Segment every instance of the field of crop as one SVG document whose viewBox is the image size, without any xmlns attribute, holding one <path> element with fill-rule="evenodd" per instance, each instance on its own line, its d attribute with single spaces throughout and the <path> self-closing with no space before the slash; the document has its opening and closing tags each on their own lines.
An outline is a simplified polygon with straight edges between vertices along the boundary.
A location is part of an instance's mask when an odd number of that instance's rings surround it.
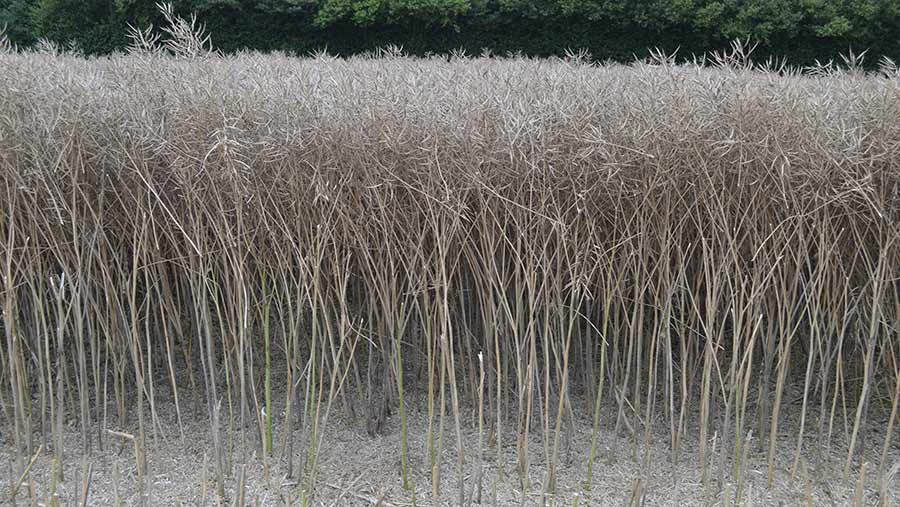
<svg viewBox="0 0 900 507">
<path fill-rule="evenodd" d="M 24 505 L 900 505 L 900 138 L 900 72 L 887 60 L 878 75 L 844 64 L 806 69 L 753 65 L 740 45 L 699 64 L 675 64 L 661 55 L 629 66 L 592 64 L 577 54 L 566 60 L 450 57 L 406 58 L 393 51 L 351 58 L 208 54 L 199 40 L 176 33 L 167 49 L 137 34 L 133 53 L 88 59 L 45 46 L 35 52 L 0 52 L 0 408 L 0 498 Z"/>
</svg>

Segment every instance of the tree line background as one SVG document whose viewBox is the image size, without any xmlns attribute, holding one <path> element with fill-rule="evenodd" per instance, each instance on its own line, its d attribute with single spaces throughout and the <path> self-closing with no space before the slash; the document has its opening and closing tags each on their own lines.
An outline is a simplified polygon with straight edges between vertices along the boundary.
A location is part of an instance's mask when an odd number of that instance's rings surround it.
<svg viewBox="0 0 900 507">
<path fill-rule="evenodd" d="M 195 12 L 213 35 L 214 46 L 225 51 L 245 49 L 296 51 L 301 53 L 325 49 L 342 56 L 394 44 L 413 54 L 442 53 L 461 48 L 474 55 L 489 47 L 495 54 L 514 52 L 537 56 L 560 55 L 568 48 L 589 50 L 595 59 L 630 60 L 654 47 L 687 56 L 721 48 L 736 37 L 760 42 L 756 56 L 782 56 L 795 65 L 831 60 L 841 53 L 869 49 L 871 56 L 900 57 L 900 0 L 177 0 L 174 7 L 181 13 Z M 159 22 L 154 0 L 0 0 L 0 27 L 6 25 L 8 38 L 23 47 L 43 38 L 62 43 L 74 42 L 86 54 L 105 54 L 127 45 L 127 23 L 140 27 Z"/>
</svg>

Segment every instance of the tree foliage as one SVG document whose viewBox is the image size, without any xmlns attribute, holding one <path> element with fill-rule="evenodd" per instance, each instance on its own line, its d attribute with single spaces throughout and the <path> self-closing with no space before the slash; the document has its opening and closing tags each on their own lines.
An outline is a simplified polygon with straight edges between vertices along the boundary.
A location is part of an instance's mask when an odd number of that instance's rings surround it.
<svg viewBox="0 0 900 507">
<path fill-rule="evenodd" d="M 833 50 L 873 48 L 896 58 L 900 45 L 900 0 L 180 0 L 173 2 L 180 13 L 195 12 L 213 29 L 214 41 L 221 38 L 226 49 L 248 48 L 305 50 L 314 45 L 365 49 L 384 42 L 406 43 L 405 49 L 415 52 L 453 49 L 449 44 L 485 44 L 493 48 L 519 49 L 528 54 L 558 53 L 581 44 L 589 44 L 595 55 L 604 55 L 604 47 L 622 47 L 625 54 L 644 52 L 643 41 L 658 41 L 654 45 L 700 49 L 736 38 L 756 40 L 773 53 L 801 54 L 811 57 L 835 57 Z M 123 45 L 126 24 L 145 26 L 159 21 L 154 2 L 145 0 L 0 0 L 0 26 L 6 24 L 11 41 L 27 46 L 41 36 L 62 43 L 74 40 L 88 52 L 107 52 Z"/>
<path fill-rule="evenodd" d="M 316 21 L 318 25 L 325 26 L 348 20 L 359 26 L 370 26 L 380 23 L 394 23 L 415 22 L 419 23 L 447 25 L 472 11 L 472 3 L 468 0 L 322 0 L 316 14 Z"/>
</svg>

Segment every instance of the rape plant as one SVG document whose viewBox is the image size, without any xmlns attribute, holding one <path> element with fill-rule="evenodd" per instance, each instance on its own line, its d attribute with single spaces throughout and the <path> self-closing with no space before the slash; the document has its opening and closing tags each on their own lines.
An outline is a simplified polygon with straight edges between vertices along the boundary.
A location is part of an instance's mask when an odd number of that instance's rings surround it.
<svg viewBox="0 0 900 507">
<path fill-rule="evenodd" d="M 531 492 L 534 450 L 547 462 L 540 493 L 552 494 L 578 418 L 590 419 L 593 431 L 585 465 L 585 489 L 604 471 L 596 462 L 617 459 L 621 440 L 648 475 L 655 427 L 664 428 L 674 467 L 695 439 L 705 490 L 743 481 L 750 455 L 765 459 L 771 481 L 779 444 L 791 439 L 792 477 L 840 444 L 847 482 L 866 460 L 877 480 L 897 472 L 888 459 L 900 396 L 900 242 L 900 81 L 888 74 L 760 68 L 743 55 L 717 58 L 715 67 L 660 62 L 627 66 L 519 58 L 408 58 L 396 53 L 345 59 L 245 53 L 226 57 L 206 51 L 206 36 L 188 21 L 170 34 L 170 51 L 152 51 L 154 36 L 145 33 L 129 54 L 94 60 L 64 53 L 0 51 L 0 294 L 4 409 L 17 457 L 12 476 L 23 476 L 40 448 L 52 452 L 62 482 L 65 420 L 75 418 L 86 455 L 111 445 L 107 435 L 137 421 L 132 438 L 142 482 L 148 475 L 147 450 L 155 440 L 184 435 L 183 419 L 204 411 L 214 440 L 209 453 L 217 494 L 225 496 L 225 482 L 255 454 L 285 460 L 306 502 L 315 500 L 318 462 L 332 408 L 354 417 L 359 393 L 367 393 L 374 434 L 392 423 L 387 414 L 399 408 L 399 476 L 410 489 L 414 463 L 424 463 L 433 493 L 440 494 L 443 448 L 456 448 L 459 504 L 481 497 L 482 481 L 506 481 L 505 451 L 515 449 L 519 485 Z M 407 418 L 416 394 L 427 400 L 426 455 L 413 460 Z M 172 393 L 178 428 L 167 427 L 158 413 L 159 392 Z M 478 430 L 478 447 L 466 449 L 465 431 Z M 876 443 L 871 430 L 883 420 L 888 430 Z"/>
</svg>

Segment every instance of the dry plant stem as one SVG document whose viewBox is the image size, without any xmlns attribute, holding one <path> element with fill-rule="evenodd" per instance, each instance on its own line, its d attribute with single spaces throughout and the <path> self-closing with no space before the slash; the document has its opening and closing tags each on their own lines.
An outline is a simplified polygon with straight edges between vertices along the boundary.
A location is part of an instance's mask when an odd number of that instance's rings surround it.
<svg viewBox="0 0 900 507">
<path fill-rule="evenodd" d="M 35 462 L 43 450 L 43 446 L 40 446 L 18 478 L 15 482 L 11 484 L 11 490 L 9 496 L 11 502 L 15 505 L 15 500 L 22 483 L 24 482 L 25 478 L 29 473 Z"/>
<path fill-rule="evenodd" d="M 478 406 L 478 443 L 476 451 L 476 459 L 474 477 L 474 502 L 480 505 L 482 501 L 483 473 L 483 446 L 484 424 L 484 384 L 485 378 L 483 353 L 478 353 L 479 371 Z"/>
<path fill-rule="evenodd" d="M 89 464 L 85 462 L 85 466 L 83 470 L 84 475 L 82 487 L 80 497 L 81 498 L 80 503 L 81 507 L 86 507 L 89 505 L 88 501 L 93 474 L 93 463 L 89 463 Z"/>
<path fill-rule="evenodd" d="M 860 468 L 859 477 L 855 489 L 852 504 L 853 507 L 861 507 L 865 505 L 864 496 L 864 487 L 866 475 L 867 462 L 863 462 Z"/>
</svg>

